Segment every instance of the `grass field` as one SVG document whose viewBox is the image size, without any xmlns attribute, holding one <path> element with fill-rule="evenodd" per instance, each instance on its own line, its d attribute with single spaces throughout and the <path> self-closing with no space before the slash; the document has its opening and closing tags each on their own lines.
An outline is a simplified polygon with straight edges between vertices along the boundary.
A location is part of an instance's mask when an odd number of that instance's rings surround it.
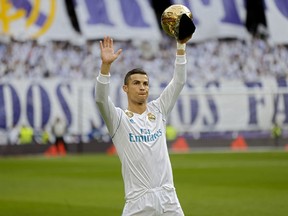
<svg viewBox="0 0 288 216">
<path fill-rule="evenodd" d="M 90 216 L 94 215 L 105 216 L 121 215 L 124 202 L 124 194 L 120 163 L 117 156 L 95 155 L 70 155 L 62 158 L 47 158 L 40 156 L 4 158 L 0 158 L 0 215 L 7 216 L 80 216 Z M 170 155 L 174 172 L 174 179 L 178 195 L 186 216 L 288 216 L 288 152 L 273 151 L 275 152 L 219 153 L 202 153 L 178 154 Z"/>
</svg>

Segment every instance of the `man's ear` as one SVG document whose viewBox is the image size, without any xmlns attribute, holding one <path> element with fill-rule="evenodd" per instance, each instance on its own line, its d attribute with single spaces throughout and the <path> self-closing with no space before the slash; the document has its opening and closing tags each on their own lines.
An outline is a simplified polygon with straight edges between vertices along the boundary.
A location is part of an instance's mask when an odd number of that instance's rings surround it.
<svg viewBox="0 0 288 216">
<path fill-rule="evenodd" d="M 127 85 L 123 85 L 122 87 L 123 91 L 127 93 L 128 89 Z"/>
</svg>

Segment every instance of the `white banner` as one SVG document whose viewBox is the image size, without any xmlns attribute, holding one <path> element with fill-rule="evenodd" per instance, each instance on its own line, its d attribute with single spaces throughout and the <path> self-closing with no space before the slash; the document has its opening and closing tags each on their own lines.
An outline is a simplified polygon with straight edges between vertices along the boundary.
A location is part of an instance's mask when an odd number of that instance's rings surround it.
<svg viewBox="0 0 288 216">
<path fill-rule="evenodd" d="M 269 31 L 271 37 L 271 41 L 276 44 L 280 44 L 285 43 L 283 44 L 288 44 L 288 1 L 286 0 L 278 0 L 270 1 L 272 0 L 268 0 L 266 1 L 267 7 L 267 19 Z"/>
<path fill-rule="evenodd" d="M 78 0 L 77 3 L 76 10 L 78 15 L 80 27 L 85 38 L 89 39 L 102 38 L 107 35 L 111 35 L 114 39 L 123 40 L 131 39 L 144 40 L 155 40 L 157 41 L 161 39 L 161 35 L 154 11 L 149 2 L 150 1 L 136 0 L 123 0 L 119 1 L 111 0 L 96 0 L 84 1 Z"/>
<path fill-rule="evenodd" d="M 193 133 L 198 132 L 252 131 L 256 130 L 265 131 L 270 131 L 273 121 L 276 121 L 284 127 L 288 128 L 288 80 L 274 80 L 268 79 L 257 82 L 245 83 L 239 81 L 206 83 L 202 85 L 196 83 L 191 86 L 186 85 L 170 116 L 169 121 L 181 132 Z M 9 128 L 14 124 L 20 127 L 22 123 L 28 124 L 35 128 L 41 128 L 45 127 L 49 129 L 57 116 L 60 116 L 66 119 L 69 125 L 69 132 L 72 134 L 87 134 L 91 128 L 91 121 L 100 129 L 107 130 L 98 112 L 94 99 L 94 81 L 90 80 L 75 81 L 55 79 L 33 80 L 28 80 L 8 81 L 0 83 L 0 129 L 5 130 Z M 113 85 L 111 85 L 111 97 L 117 107 L 127 108 L 126 96 L 121 89 L 122 85 L 122 81 L 118 79 L 113 81 Z M 150 99 L 159 94 L 160 86 L 153 86 L 150 90 Z"/>
<path fill-rule="evenodd" d="M 1 35 L 12 35 L 19 39 L 35 38 L 41 41 L 54 40 L 70 40 L 78 42 L 84 39 L 97 39 L 102 38 L 107 35 L 119 40 L 161 40 L 161 35 L 154 11 L 150 4 L 150 1 L 144 0 L 75 0 L 76 4 L 75 9 L 83 36 L 78 35 L 74 30 L 67 14 L 64 0 L 8 0 L 6 1 L 0 1 L 0 29 Z M 233 37 L 232 38 L 246 39 L 250 37 L 245 27 L 246 11 L 244 0 L 207 1 L 195 0 L 172 0 L 172 3 L 185 5 L 192 11 L 197 28 L 192 41 L 199 42 L 209 39 Z M 266 14 L 271 43 L 288 43 L 288 1 L 282 0 L 266 0 Z"/>
</svg>

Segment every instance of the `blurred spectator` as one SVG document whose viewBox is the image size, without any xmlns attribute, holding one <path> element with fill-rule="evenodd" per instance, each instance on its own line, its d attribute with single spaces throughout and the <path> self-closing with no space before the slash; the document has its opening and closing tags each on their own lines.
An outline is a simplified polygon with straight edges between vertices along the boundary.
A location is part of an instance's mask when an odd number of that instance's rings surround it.
<svg viewBox="0 0 288 216">
<path fill-rule="evenodd" d="M 62 119 L 59 117 L 57 117 L 54 122 L 52 126 L 52 132 L 55 137 L 55 144 L 59 151 L 59 147 L 60 149 L 62 144 L 63 145 L 67 153 L 68 150 L 67 145 L 65 141 L 65 136 L 67 132 L 67 126 L 66 121 Z"/>
<path fill-rule="evenodd" d="M 8 134 L 8 144 L 13 145 L 14 145 L 18 144 L 19 140 L 19 130 L 16 125 L 13 125 L 9 131 Z"/>
<path fill-rule="evenodd" d="M 169 148 L 173 146 L 172 145 L 176 140 L 178 136 L 178 132 L 176 128 L 172 125 L 171 124 L 167 124 L 166 129 L 166 136 L 167 144 Z"/>
<path fill-rule="evenodd" d="M 20 129 L 19 136 L 19 143 L 22 144 L 32 144 L 34 140 L 34 132 L 33 128 L 32 128 L 25 124 L 23 124 Z"/>
<path fill-rule="evenodd" d="M 88 140 L 91 141 L 102 141 L 102 134 L 101 129 L 100 131 L 98 127 L 97 129 L 97 127 L 91 120 L 91 129 L 89 133 L 88 134 Z"/>
<path fill-rule="evenodd" d="M 167 142 L 171 142 L 170 143 L 176 140 L 177 136 L 177 131 L 175 127 L 173 125 L 169 124 L 166 126 L 166 134 Z"/>
<path fill-rule="evenodd" d="M 38 129 L 34 129 L 34 138 L 36 143 L 39 144 L 50 144 L 50 135 L 46 128 L 36 128 Z"/>
<path fill-rule="evenodd" d="M 275 147 L 279 147 L 281 136 L 282 138 L 282 129 L 278 123 L 276 122 L 275 122 L 272 128 L 272 132 L 271 133 L 272 137 L 274 140 L 274 145 Z"/>
<path fill-rule="evenodd" d="M 46 128 L 45 127 L 42 131 L 41 136 L 41 144 L 50 144 L 50 135 Z"/>
</svg>

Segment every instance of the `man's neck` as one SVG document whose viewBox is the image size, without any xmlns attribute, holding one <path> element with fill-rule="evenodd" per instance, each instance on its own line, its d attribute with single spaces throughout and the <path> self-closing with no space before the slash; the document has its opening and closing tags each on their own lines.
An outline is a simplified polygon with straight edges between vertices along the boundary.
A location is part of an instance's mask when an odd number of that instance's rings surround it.
<svg viewBox="0 0 288 216">
<path fill-rule="evenodd" d="M 147 108 L 147 104 L 145 103 L 141 104 L 129 104 L 128 106 L 128 110 L 134 113 L 141 114 L 145 112 Z"/>
</svg>

